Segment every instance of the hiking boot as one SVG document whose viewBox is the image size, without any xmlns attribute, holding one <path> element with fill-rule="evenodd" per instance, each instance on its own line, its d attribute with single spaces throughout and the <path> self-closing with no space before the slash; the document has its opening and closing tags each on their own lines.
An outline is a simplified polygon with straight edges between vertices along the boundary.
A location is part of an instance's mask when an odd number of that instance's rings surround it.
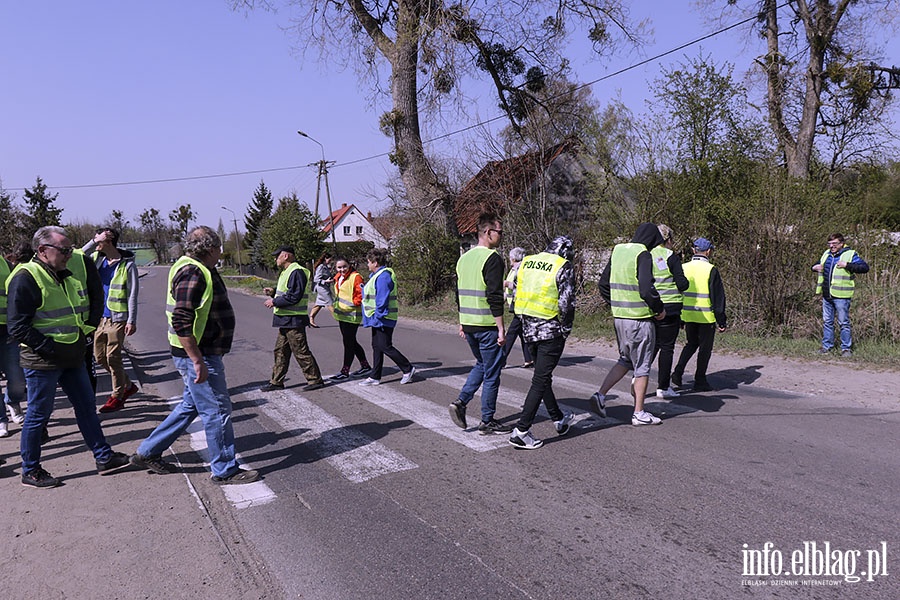
<svg viewBox="0 0 900 600">
<path fill-rule="evenodd" d="M 131 382 L 130 386 L 126 389 L 122 396 L 122 400 L 123 402 L 127 400 L 132 396 L 139 391 L 138 387 L 135 383 Z"/>
<path fill-rule="evenodd" d="M 22 485 L 29 487 L 42 488 L 50 488 L 59 486 L 61 482 L 59 479 L 52 476 L 46 471 L 41 468 L 38 468 L 22 474 L 21 479 Z"/>
<path fill-rule="evenodd" d="M 249 469 L 240 469 L 231 475 L 223 477 L 216 476 L 212 476 L 212 481 L 221 485 L 232 485 L 252 483 L 259 479 L 259 475 L 258 471 Z"/>
<path fill-rule="evenodd" d="M 661 419 L 645 411 L 641 411 L 639 412 L 635 412 L 632 417 L 632 426 L 657 425 L 662 423 Z"/>
<path fill-rule="evenodd" d="M 459 427 L 463 429 L 467 429 L 466 414 L 466 405 L 461 400 L 457 400 L 452 403 L 449 406 L 450 415 L 453 422 Z"/>
<path fill-rule="evenodd" d="M 170 463 L 163 461 L 160 456 L 150 457 L 143 457 L 136 453 L 129 458 L 130 464 L 157 474 L 169 474 L 177 472 L 177 468 Z"/>
<path fill-rule="evenodd" d="M 410 372 L 403 374 L 403 375 L 400 381 L 401 385 L 410 383 L 412 379 L 416 372 L 416 367 L 412 366 Z"/>
<path fill-rule="evenodd" d="M 481 422 L 478 426 L 478 431 L 480 435 L 501 434 L 506 434 L 512 432 L 513 427 L 509 425 L 505 425 L 493 419 L 488 422 Z"/>
<path fill-rule="evenodd" d="M 371 366 L 366 365 L 355 371 L 349 374 L 353 377 L 357 377 L 361 376 L 366 375 L 371 371 Z"/>
<path fill-rule="evenodd" d="M 349 373 L 341 372 L 331 376 L 328 378 L 332 381 L 339 381 L 349 379 L 350 376 Z"/>
<path fill-rule="evenodd" d="M 129 458 L 126 454 L 119 452 L 113 452 L 109 460 L 105 463 L 95 462 L 99 475 L 108 475 L 130 465 L 131 464 Z"/>
<path fill-rule="evenodd" d="M 124 399 L 120 399 L 115 396 L 111 395 L 107 401 L 99 410 L 100 413 L 107 413 L 114 412 L 120 410 L 124 407 L 125 401 Z"/>
<path fill-rule="evenodd" d="M 283 384 L 266 383 L 267 384 L 259 388 L 259 391 L 264 392 L 269 392 L 276 391 L 285 389 Z"/>
<path fill-rule="evenodd" d="M 322 381 L 318 382 L 310 383 L 306 385 L 302 388 L 301 387 L 302 391 L 314 391 L 325 387 L 325 383 Z"/>
<path fill-rule="evenodd" d="M 661 398 L 674 398 L 679 397 L 679 393 L 670 386 L 669 388 L 665 389 L 656 389 L 656 397 Z"/>
<path fill-rule="evenodd" d="M 369 377 L 364 380 L 359 382 L 358 385 L 363 386 L 375 386 L 380 385 L 380 380 Z"/>
<path fill-rule="evenodd" d="M 513 431 L 509 439 L 509 444 L 517 448 L 524 449 L 535 449 L 540 448 L 543 444 L 542 440 L 535 439 L 530 430 L 523 432 L 516 428 Z"/>
<path fill-rule="evenodd" d="M 606 396 L 598 391 L 591 396 L 590 401 L 593 411 L 602 418 L 606 418 L 607 414 L 606 409 Z"/>
<path fill-rule="evenodd" d="M 562 419 L 558 421 L 554 421 L 554 425 L 556 429 L 558 435 L 562 436 L 566 434 L 570 429 L 570 425 L 574 418 L 574 415 L 571 413 L 565 413 Z"/>
<path fill-rule="evenodd" d="M 16 403 L 12 403 L 7 405 L 8 410 L 11 420 L 15 423 L 21 425 L 25 419 L 25 415 L 21 408 L 20 404 Z"/>
</svg>

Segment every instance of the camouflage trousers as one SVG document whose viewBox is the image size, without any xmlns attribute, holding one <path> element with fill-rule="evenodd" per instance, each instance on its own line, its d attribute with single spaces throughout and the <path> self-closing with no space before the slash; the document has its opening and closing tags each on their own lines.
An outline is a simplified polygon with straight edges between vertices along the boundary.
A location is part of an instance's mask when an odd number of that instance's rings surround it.
<svg viewBox="0 0 900 600">
<path fill-rule="evenodd" d="M 316 361 L 309 348 L 304 328 L 279 328 L 274 351 L 274 365 L 270 383 L 282 386 L 289 368 L 291 355 L 293 354 L 308 383 L 321 383 L 323 379 Z"/>
</svg>

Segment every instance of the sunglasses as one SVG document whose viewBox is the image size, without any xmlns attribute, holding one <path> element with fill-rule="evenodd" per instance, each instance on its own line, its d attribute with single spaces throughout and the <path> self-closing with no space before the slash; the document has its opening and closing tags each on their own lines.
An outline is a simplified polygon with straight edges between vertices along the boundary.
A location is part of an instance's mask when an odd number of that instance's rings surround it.
<svg viewBox="0 0 900 600">
<path fill-rule="evenodd" d="M 67 247 L 63 247 L 57 246 L 53 244 L 44 244 L 41 246 L 54 248 L 64 256 L 71 256 L 74 250 L 74 247 L 71 246 Z"/>
</svg>

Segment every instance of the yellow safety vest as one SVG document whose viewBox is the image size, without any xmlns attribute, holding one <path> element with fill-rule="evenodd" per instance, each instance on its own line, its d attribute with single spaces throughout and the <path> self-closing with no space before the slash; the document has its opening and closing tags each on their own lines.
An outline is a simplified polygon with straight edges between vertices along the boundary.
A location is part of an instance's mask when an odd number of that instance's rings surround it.
<svg viewBox="0 0 900 600">
<path fill-rule="evenodd" d="M 110 281 L 106 306 L 111 312 L 122 313 L 128 313 L 128 308 L 127 269 L 124 258 L 121 258 Z M 99 269 L 100 256 L 99 252 L 94 252 L 92 256 L 93 261 L 97 264 Z"/>
<path fill-rule="evenodd" d="M 297 270 L 301 270 L 304 274 L 306 278 L 306 283 L 300 299 L 297 303 L 286 307 L 274 307 L 274 314 L 278 316 L 302 316 L 308 314 L 308 295 L 311 284 L 310 279 L 310 271 L 296 262 L 293 262 L 284 269 L 280 275 L 276 287 L 276 298 L 287 293 L 289 279 L 292 273 Z"/>
<path fill-rule="evenodd" d="M 57 343 L 72 344 L 77 343 L 84 326 L 79 308 L 83 290 L 81 282 L 74 276 L 67 277 L 64 284 L 59 282 L 42 266 L 34 261 L 17 265 L 10 275 L 9 280 L 17 276 L 20 271 L 27 271 L 32 277 L 41 291 L 41 303 L 35 311 L 32 326 L 43 335 L 52 339 Z"/>
<path fill-rule="evenodd" d="M 376 292 L 375 281 L 383 272 L 387 272 L 394 285 L 389 295 L 388 302 L 388 313 L 385 319 L 390 320 L 397 320 L 399 314 L 396 289 L 396 281 L 393 270 L 389 268 L 384 268 L 369 278 L 363 289 L 363 293 L 362 306 L 365 316 L 371 317 L 375 314 L 376 308 Z"/>
<path fill-rule="evenodd" d="M 672 254 L 672 251 L 664 246 L 656 246 L 651 251 L 653 266 L 654 285 L 658 292 L 664 304 L 678 304 L 683 303 L 683 296 L 675 284 L 674 277 L 669 268 L 667 261 Z"/>
<path fill-rule="evenodd" d="M 682 321 L 694 323 L 716 323 L 711 300 L 709 282 L 713 265 L 705 260 L 692 260 L 683 266 L 684 273 L 689 282 L 689 286 L 684 293 L 684 303 L 681 315 Z"/>
<path fill-rule="evenodd" d="M 90 307 L 90 301 L 85 262 L 86 257 L 83 251 L 79 249 L 74 249 L 73 253 L 66 265 L 67 269 L 71 271 L 81 284 L 79 303 L 76 307 L 80 317 L 81 327 L 82 331 L 87 335 L 94 331 L 96 327 L 87 325 L 86 321 L 89 317 Z"/>
<path fill-rule="evenodd" d="M 517 288 L 515 306 L 515 314 L 531 316 L 549 320 L 559 315 L 559 292 L 556 279 L 559 271 L 568 260 L 555 254 L 543 252 L 535 255 L 526 256 L 520 264 L 517 276 Z"/>
<path fill-rule="evenodd" d="M 848 299 L 852 298 L 855 288 L 855 275 L 844 268 L 838 268 L 836 265 L 837 262 L 843 261 L 848 263 L 852 261 L 855 251 L 851 249 L 845 249 L 833 263 L 830 275 L 829 288 L 831 298 Z M 815 294 L 821 294 L 824 281 L 824 276 L 823 272 L 819 272 Z M 826 261 L 829 257 L 830 251 L 826 249 L 819 263 L 824 267 Z"/>
<path fill-rule="evenodd" d="M 458 284 L 458 294 L 459 304 L 458 315 L 460 324 L 474 326 L 496 326 L 496 321 L 492 315 L 486 296 L 486 286 L 483 276 L 484 265 L 491 256 L 496 254 L 495 250 L 482 246 L 474 246 L 460 257 L 457 262 L 456 269 Z"/>
<path fill-rule="evenodd" d="M 200 262 L 187 256 L 182 256 L 172 266 L 168 275 L 166 313 L 168 324 L 168 339 L 171 346 L 178 348 L 184 348 L 172 325 L 172 317 L 175 306 L 175 301 L 172 291 L 173 280 L 178 272 L 187 265 L 193 265 L 198 267 L 204 276 L 206 286 L 202 297 L 200 306 L 195 308 L 192 335 L 197 343 L 202 339 L 210 311 L 213 297 L 213 282 L 210 270 Z"/>
<path fill-rule="evenodd" d="M 7 281 L 10 275 L 11 271 L 10 265 L 4 257 L 0 256 L 0 325 L 4 325 L 7 324 L 7 307 L 8 303 L 6 287 L 7 287 Z"/>
<path fill-rule="evenodd" d="M 652 311 L 640 295 L 637 273 L 637 259 L 639 254 L 647 250 L 643 244 L 633 243 L 624 243 L 614 246 L 611 258 L 610 286 L 611 308 L 612 315 L 616 318 L 631 319 L 645 319 L 654 316 Z"/>
<path fill-rule="evenodd" d="M 343 281 L 339 287 L 335 281 L 335 299 L 333 303 L 334 316 L 336 320 L 349 323 L 360 324 L 362 321 L 362 309 L 361 305 L 355 305 L 353 301 L 353 296 L 356 289 L 362 282 L 362 276 L 353 270 Z"/>
</svg>

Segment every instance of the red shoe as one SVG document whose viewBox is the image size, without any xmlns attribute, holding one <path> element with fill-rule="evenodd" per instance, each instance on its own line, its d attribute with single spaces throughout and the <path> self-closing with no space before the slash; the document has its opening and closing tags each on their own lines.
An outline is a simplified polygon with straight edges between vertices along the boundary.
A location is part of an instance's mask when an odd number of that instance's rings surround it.
<svg viewBox="0 0 900 600">
<path fill-rule="evenodd" d="M 106 413 L 118 411 L 124 407 L 125 401 L 124 399 L 120 399 L 114 396 L 110 396 L 108 400 L 99 410 L 100 413 Z"/>
<path fill-rule="evenodd" d="M 122 399 L 123 402 L 127 400 L 132 396 L 139 391 L 138 387 L 132 382 L 128 388 L 124 392 Z"/>
</svg>

